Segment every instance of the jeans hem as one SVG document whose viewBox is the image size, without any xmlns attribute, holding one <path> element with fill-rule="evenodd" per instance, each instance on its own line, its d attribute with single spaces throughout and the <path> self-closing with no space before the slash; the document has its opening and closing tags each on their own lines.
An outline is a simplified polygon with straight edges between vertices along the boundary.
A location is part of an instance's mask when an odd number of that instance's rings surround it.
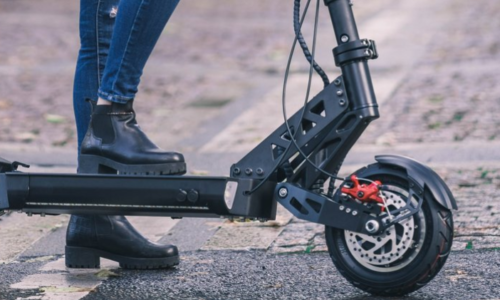
<svg viewBox="0 0 500 300">
<path fill-rule="evenodd" d="M 133 100 L 134 99 L 133 97 L 129 97 L 117 95 L 115 95 L 101 91 L 99 89 L 98 94 L 99 98 L 100 98 L 113 102 L 121 104 L 125 104 L 129 101 Z"/>
</svg>

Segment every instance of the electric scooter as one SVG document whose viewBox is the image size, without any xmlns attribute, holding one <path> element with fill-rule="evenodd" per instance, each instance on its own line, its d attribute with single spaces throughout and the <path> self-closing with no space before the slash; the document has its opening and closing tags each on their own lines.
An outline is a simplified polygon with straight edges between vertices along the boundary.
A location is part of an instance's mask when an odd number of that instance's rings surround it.
<svg viewBox="0 0 500 300">
<path fill-rule="evenodd" d="M 183 217 L 206 217 L 256 220 L 261 221 L 274 220 L 278 202 L 298 218 L 325 225 L 326 242 L 332 261 L 342 275 L 355 286 L 373 294 L 391 296 L 407 294 L 424 286 L 437 274 L 444 264 L 450 252 L 453 236 L 452 210 L 457 208 L 454 197 L 445 183 L 433 170 L 410 158 L 391 155 L 376 156 L 374 163 L 358 170 L 345 179 L 337 176 L 344 159 L 370 122 L 378 118 L 379 113 L 367 61 L 378 57 L 375 41 L 360 38 L 353 14 L 351 0 L 323 0 L 330 14 L 338 46 L 333 49 L 335 63 L 343 74 L 331 82 L 325 73 L 314 60 L 314 45 L 312 55 L 300 31 L 310 0 L 300 17 L 300 0 L 295 0 L 294 14 L 295 44 L 299 44 L 310 63 L 310 76 L 313 69 L 321 76 L 325 85 L 324 89 L 305 103 L 304 107 L 288 119 L 249 153 L 231 167 L 229 177 L 161 176 L 146 174 L 122 174 L 104 165 L 85 166 L 86 174 L 49 174 L 23 173 L 16 170 L 22 163 L 0 159 L 0 213 L 8 210 L 24 212 L 29 215 L 78 214 L 106 214 Z M 319 6 L 319 0 L 316 7 L 316 26 Z"/>
</svg>

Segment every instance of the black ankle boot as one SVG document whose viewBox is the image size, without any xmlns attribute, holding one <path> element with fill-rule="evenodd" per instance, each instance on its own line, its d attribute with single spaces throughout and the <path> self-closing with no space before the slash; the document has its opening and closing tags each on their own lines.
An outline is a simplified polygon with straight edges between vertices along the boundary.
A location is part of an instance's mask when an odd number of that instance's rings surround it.
<svg viewBox="0 0 500 300">
<path fill-rule="evenodd" d="M 186 168 L 183 155 L 175 152 L 166 152 L 155 145 L 142 131 L 136 121 L 134 111 L 132 107 L 132 101 L 128 101 L 127 104 L 93 105 L 92 118 L 86 135 L 81 146 L 81 153 L 79 157 L 79 173 L 110 173 L 151 175 L 172 174 L 185 174 Z"/>
<path fill-rule="evenodd" d="M 67 243 L 65 251 L 66 266 L 69 268 L 100 268 L 100 257 L 119 262 L 120 266 L 127 269 L 154 269 L 167 268 L 179 264 L 179 257 L 177 248 L 172 245 L 161 245 L 150 242 L 134 229 L 125 217 L 121 216 L 91 215 L 72 215 L 68 226 L 66 239 Z"/>
</svg>

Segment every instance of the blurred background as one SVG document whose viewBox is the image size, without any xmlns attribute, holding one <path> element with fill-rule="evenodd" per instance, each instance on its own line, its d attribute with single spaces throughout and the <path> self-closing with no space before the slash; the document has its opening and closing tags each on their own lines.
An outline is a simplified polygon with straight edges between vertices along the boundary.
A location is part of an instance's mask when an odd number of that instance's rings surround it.
<svg viewBox="0 0 500 300">
<path fill-rule="evenodd" d="M 500 3 L 486 0 L 473 2 L 462 0 L 432 2 L 427 0 L 417 5 L 407 1 L 370 0 L 354 2 L 362 36 L 377 40 L 381 58 L 371 63 L 380 102 L 390 102 L 382 108 L 383 118 L 373 124 L 360 142 L 383 145 L 406 143 L 481 141 L 493 141 L 500 138 L 500 94 L 498 64 L 500 45 L 498 38 Z M 179 5 L 158 44 L 146 68 L 135 104 L 141 126 L 162 147 L 189 151 L 199 146 L 183 142 L 203 134 L 204 124 L 214 119 L 233 102 L 246 97 L 248 101 L 232 112 L 235 117 L 258 102 L 256 91 L 280 85 L 293 36 L 292 25 L 292 1 L 278 0 L 237 1 L 233 0 L 203 1 L 183 0 Z M 0 146 L 8 148 L 14 145 L 47 151 L 51 149 L 77 149 L 72 107 L 72 82 L 79 45 L 78 28 L 79 1 L 41 0 L 0 0 Z M 321 4 L 317 60 L 329 72 L 332 80 L 338 74 L 333 63 L 331 51 L 335 44 L 327 11 Z M 298 50 L 292 68 L 293 74 L 307 75 L 308 65 Z M 302 80 L 291 94 L 302 101 L 305 85 Z M 310 44 L 312 18 L 304 26 L 304 33 Z M 281 121 L 281 116 L 265 116 L 274 119 Z M 280 103 L 278 96 L 275 103 L 278 112 Z M 315 77 L 315 92 L 320 87 Z M 262 137 L 274 128 L 269 127 Z"/>
</svg>

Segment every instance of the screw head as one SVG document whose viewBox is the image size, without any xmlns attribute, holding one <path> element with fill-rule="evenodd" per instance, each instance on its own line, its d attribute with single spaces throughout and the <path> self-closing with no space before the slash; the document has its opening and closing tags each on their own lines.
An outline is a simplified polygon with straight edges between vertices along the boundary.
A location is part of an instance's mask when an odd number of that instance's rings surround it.
<svg viewBox="0 0 500 300">
<path fill-rule="evenodd" d="M 343 106 L 347 103 L 346 102 L 345 99 L 340 99 L 339 102 L 340 105 Z"/>
<path fill-rule="evenodd" d="M 187 199 L 187 195 L 188 195 L 187 191 L 183 190 L 184 189 L 179 189 L 177 194 L 176 199 L 179 202 L 183 202 Z"/>
<path fill-rule="evenodd" d="M 336 93 L 337 95 L 338 96 L 342 96 L 344 94 L 343 90 L 339 89 L 339 91 L 338 89 Z"/>
<path fill-rule="evenodd" d="M 351 211 L 350 207 L 349 209 L 348 207 L 346 210 L 346 213 L 350 213 Z"/>
<path fill-rule="evenodd" d="M 287 188 L 283 187 L 281 188 L 280 188 L 278 193 L 279 197 L 284 198 L 288 195 L 288 191 Z"/>
<path fill-rule="evenodd" d="M 344 35 L 341 36 L 341 42 L 345 43 L 349 41 L 349 36 L 344 34 Z"/>
<path fill-rule="evenodd" d="M 199 197 L 199 192 L 196 190 L 192 189 L 188 192 L 187 196 L 187 200 L 192 203 L 196 203 L 198 201 Z"/>
<path fill-rule="evenodd" d="M 345 208 L 342 204 L 340 207 L 339 205 L 339 210 L 341 210 L 341 211 L 345 209 Z"/>
<path fill-rule="evenodd" d="M 235 175 L 239 175 L 241 173 L 241 169 L 239 167 L 235 167 L 233 170 L 233 172 Z"/>
<path fill-rule="evenodd" d="M 360 198 L 364 197 L 364 192 L 361 191 L 357 193 L 357 196 Z"/>
<path fill-rule="evenodd" d="M 333 83 L 335 84 L 333 85 L 339 86 L 341 84 L 341 80 L 339 79 L 335 79 Z"/>
<path fill-rule="evenodd" d="M 264 174 L 264 170 L 261 168 L 257 168 L 256 172 L 258 176 L 259 175 L 263 175 Z"/>
<path fill-rule="evenodd" d="M 245 174 L 247 175 L 251 175 L 253 172 L 254 171 L 250 168 L 248 168 L 245 170 Z"/>
<path fill-rule="evenodd" d="M 379 227 L 379 223 L 377 221 L 373 220 L 369 220 L 365 225 L 365 229 L 370 233 L 374 233 L 378 231 Z"/>
<path fill-rule="evenodd" d="M 359 213 L 355 210 L 353 212 L 352 210 L 352 215 L 355 216 Z"/>
</svg>

